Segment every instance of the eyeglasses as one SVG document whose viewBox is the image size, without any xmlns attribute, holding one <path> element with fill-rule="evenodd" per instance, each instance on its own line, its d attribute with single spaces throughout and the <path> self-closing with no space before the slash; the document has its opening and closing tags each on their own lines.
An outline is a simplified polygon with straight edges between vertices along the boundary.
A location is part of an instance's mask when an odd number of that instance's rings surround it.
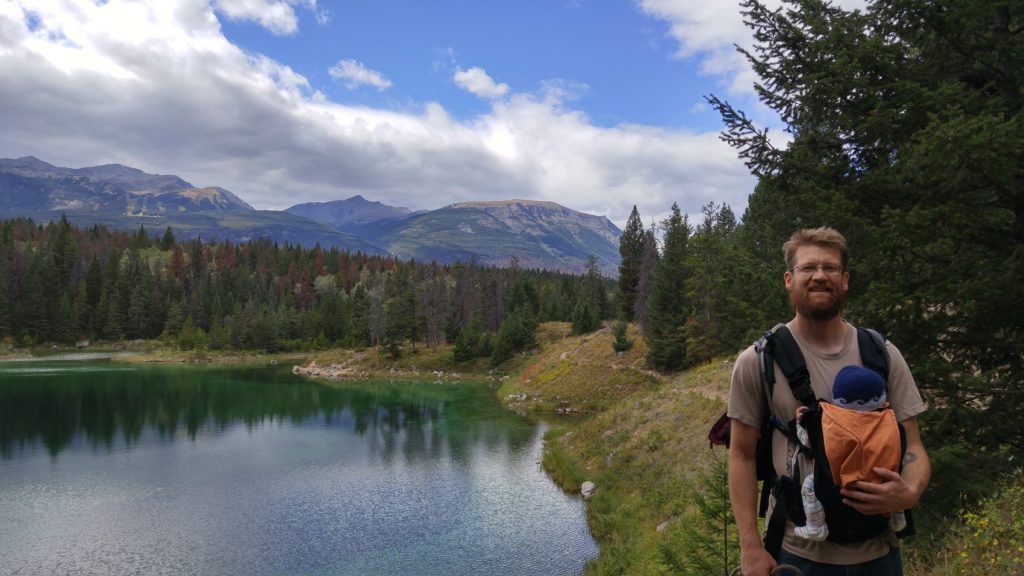
<svg viewBox="0 0 1024 576">
<path fill-rule="evenodd" d="M 817 265 L 797 265 L 793 267 L 793 273 L 805 276 L 812 276 L 819 270 L 830 276 L 834 276 L 843 272 L 843 268 L 841 266 L 830 264 L 819 264 Z"/>
</svg>

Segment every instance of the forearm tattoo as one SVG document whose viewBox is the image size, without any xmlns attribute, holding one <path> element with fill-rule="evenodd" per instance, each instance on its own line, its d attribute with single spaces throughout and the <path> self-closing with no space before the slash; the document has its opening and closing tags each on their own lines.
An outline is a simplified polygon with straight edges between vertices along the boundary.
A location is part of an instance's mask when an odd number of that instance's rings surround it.
<svg viewBox="0 0 1024 576">
<path fill-rule="evenodd" d="M 915 452 L 908 451 L 905 454 L 903 461 L 903 468 L 917 461 L 919 457 Z"/>
</svg>

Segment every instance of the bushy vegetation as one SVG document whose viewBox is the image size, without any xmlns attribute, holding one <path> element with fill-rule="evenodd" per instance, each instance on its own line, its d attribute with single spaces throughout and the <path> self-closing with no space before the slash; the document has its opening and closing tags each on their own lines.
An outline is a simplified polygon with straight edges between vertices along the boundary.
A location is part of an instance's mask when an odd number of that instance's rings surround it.
<svg viewBox="0 0 1024 576">
<path fill-rule="evenodd" d="M 627 336 L 628 325 L 625 321 L 619 320 L 612 324 L 612 334 L 614 339 L 612 343 L 613 351 L 620 353 L 628 352 L 634 346 L 634 341 Z"/>
<path fill-rule="evenodd" d="M 1024 476 L 1019 471 L 1007 478 L 997 494 L 987 499 L 979 507 L 963 513 L 961 523 L 956 527 L 943 548 L 933 555 L 934 568 L 923 568 L 922 573 L 934 576 L 1008 576 L 1020 574 L 1024 563 Z"/>
</svg>

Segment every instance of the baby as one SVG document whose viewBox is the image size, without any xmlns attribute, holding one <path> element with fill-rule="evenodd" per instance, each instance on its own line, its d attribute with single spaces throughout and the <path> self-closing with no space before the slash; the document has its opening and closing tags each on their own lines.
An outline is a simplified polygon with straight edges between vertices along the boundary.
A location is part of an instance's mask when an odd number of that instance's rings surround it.
<svg viewBox="0 0 1024 576">
<path fill-rule="evenodd" d="M 858 366 L 850 365 L 842 368 L 837 375 L 832 388 L 833 395 L 832 406 L 839 409 L 866 412 L 890 410 L 886 395 L 885 382 L 878 373 L 870 369 Z M 802 483 L 801 496 L 806 516 L 806 524 L 795 528 L 796 536 L 815 541 L 824 541 L 829 533 L 823 506 L 816 496 L 814 488 L 814 475 L 812 471 Z M 808 409 L 805 405 L 796 410 L 797 436 L 804 446 L 810 446 L 807 430 L 800 423 Z M 904 512 L 895 512 L 890 518 L 889 525 L 894 532 L 898 532 L 906 528 L 906 518 Z M 832 462 L 833 454 L 829 452 L 830 467 L 835 471 L 841 469 L 843 462 Z M 836 483 L 841 482 L 840 475 L 833 473 Z M 865 478 L 870 477 L 869 470 L 860 476 Z M 805 457 L 798 450 L 794 457 Z"/>
</svg>

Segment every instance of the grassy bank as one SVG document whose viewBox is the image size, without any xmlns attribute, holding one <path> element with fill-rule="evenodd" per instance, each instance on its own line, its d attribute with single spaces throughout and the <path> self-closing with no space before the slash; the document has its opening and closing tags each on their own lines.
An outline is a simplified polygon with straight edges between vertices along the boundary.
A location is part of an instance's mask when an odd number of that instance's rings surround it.
<svg viewBox="0 0 1024 576">
<path fill-rule="evenodd" d="M 105 341 L 95 342 L 83 347 L 64 345 L 46 345 L 27 348 L 6 348 L 0 351 L 0 361 L 21 360 L 31 358 L 41 359 L 76 354 L 110 354 L 112 361 L 127 363 L 192 363 L 236 365 L 240 364 L 301 363 L 311 354 L 300 352 L 285 352 L 271 353 L 249 350 L 181 350 L 176 346 L 163 340 L 134 340 L 132 341 Z"/>
<path fill-rule="evenodd" d="M 724 477 L 715 477 L 715 462 L 726 457 L 723 447 L 710 448 L 705 434 L 725 408 L 732 363 L 722 359 L 672 376 L 648 372 L 642 364 L 647 349 L 632 329 L 635 347 L 620 357 L 612 351 L 612 337 L 607 330 L 579 337 L 568 335 L 568 326 L 546 326 L 546 337 L 540 350 L 520 359 L 498 392 L 509 405 L 532 410 L 582 411 L 589 416 L 548 432 L 543 463 L 550 476 L 566 490 L 577 494 L 586 480 L 597 486 L 587 505 L 590 528 L 601 547 L 600 557 L 587 567 L 586 574 L 666 575 L 719 573 L 721 563 L 712 563 L 714 571 L 697 571 L 684 565 L 686 552 L 693 549 L 716 562 L 721 546 L 710 539 L 703 551 L 693 539 L 707 539 L 715 532 L 695 505 L 698 499 L 723 497 Z M 976 509 L 964 511 L 938 529 L 943 533 L 922 535 L 909 540 L 905 556 L 907 576 L 1017 576 L 1024 565 L 1024 475 L 1008 477 L 1001 491 Z M 739 557 L 732 550 L 729 565 L 735 565 Z"/>
</svg>

